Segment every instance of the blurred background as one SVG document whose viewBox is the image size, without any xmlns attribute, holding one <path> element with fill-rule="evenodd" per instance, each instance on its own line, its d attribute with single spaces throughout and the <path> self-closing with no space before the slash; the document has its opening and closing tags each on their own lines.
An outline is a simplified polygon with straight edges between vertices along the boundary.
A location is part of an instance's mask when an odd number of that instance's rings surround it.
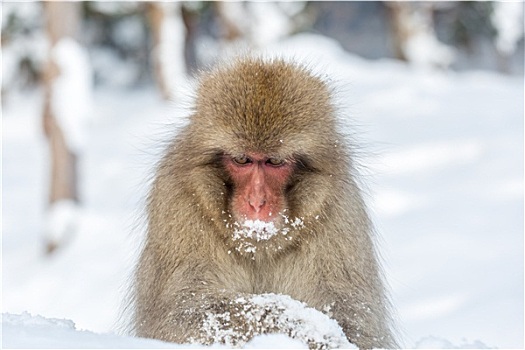
<svg viewBox="0 0 525 350">
<path fill-rule="evenodd" d="M 2 246 L 3 312 L 29 312 L 45 316 L 72 319 L 81 328 L 102 332 L 114 330 L 142 233 L 141 211 L 149 177 L 162 149 L 162 144 L 187 113 L 193 81 L 200 71 L 233 54 L 253 50 L 313 63 L 343 87 L 340 97 L 353 135 L 363 142 L 362 171 L 369 188 L 368 200 L 380 233 L 385 266 L 407 347 L 484 347 L 523 347 L 523 104 L 524 42 L 523 2 L 394 2 L 372 1 L 347 2 L 313 1 L 273 2 L 2 2 Z"/>
<path fill-rule="evenodd" d="M 518 2 L 403 2 L 359 1 L 355 2 L 303 1 L 269 3 L 251 2 L 206 2 L 198 1 L 174 3 L 134 2 L 81 2 L 70 4 L 58 4 L 2 2 L 3 95 L 16 88 L 36 86 L 44 80 L 50 46 L 64 37 L 73 38 L 86 52 L 89 58 L 95 87 L 105 85 L 132 87 L 157 81 L 163 94 L 168 95 L 170 83 L 164 75 L 165 71 L 193 76 L 197 70 L 211 64 L 232 45 L 242 44 L 252 47 L 264 47 L 285 37 L 302 32 L 315 33 L 336 39 L 344 49 L 367 59 L 393 58 L 414 64 L 456 70 L 484 69 L 519 75 L 523 75 L 523 6 Z M 171 59 L 163 59 L 164 54 L 171 55 Z"/>
</svg>

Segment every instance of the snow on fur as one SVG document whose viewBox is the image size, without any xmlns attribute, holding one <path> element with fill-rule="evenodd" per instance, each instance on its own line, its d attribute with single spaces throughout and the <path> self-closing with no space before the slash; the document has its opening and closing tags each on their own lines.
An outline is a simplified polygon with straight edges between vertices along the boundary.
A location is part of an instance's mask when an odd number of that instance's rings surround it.
<svg viewBox="0 0 525 350">
<path fill-rule="evenodd" d="M 203 339 L 196 339 L 195 342 L 203 342 L 222 343 L 228 346 L 243 345 L 249 341 L 251 336 L 271 333 L 276 329 L 285 332 L 290 337 L 312 347 L 320 349 L 343 348 L 355 348 L 347 339 L 340 326 L 327 315 L 285 295 L 269 293 L 268 294 L 256 295 L 249 298 L 241 297 L 233 300 L 231 304 L 236 306 L 238 311 L 231 313 L 227 311 L 219 314 L 209 312 L 201 328 L 205 335 Z M 246 326 L 241 329 L 235 329 L 231 326 L 232 318 L 241 317 L 246 320 Z"/>
</svg>

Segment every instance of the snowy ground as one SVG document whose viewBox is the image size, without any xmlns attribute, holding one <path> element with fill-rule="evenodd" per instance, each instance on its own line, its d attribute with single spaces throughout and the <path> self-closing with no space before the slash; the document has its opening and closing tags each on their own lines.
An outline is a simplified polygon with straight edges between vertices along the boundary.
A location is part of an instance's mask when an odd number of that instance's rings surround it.
<svg viewBox="0 0 525 350">
<path fill-rule="evenodd" d="M 523 78 L 508 77 L 486 72 L 457 73 L 419 70 L 391 61 L 366 61 L 341 51 L 335 43 L 318 37 L 302 36 L 288 40 L 275 49 L 304 56 L 335 77 L 342 89 L 339 99 L 348 106 L 350 130 L 363 145 L 361 161 L 370 192 L 369 201 L 382 240 L 381 244 L 388 278 L 407 347 L 523 347 L 523 103 L 524 97 Z M 41 243 L 48 181 L 47 148 L 41 128 L 40 112 L 43 98 L 39 92 L 8 96 L 2 103 L 2 255 L 2 311 L 22 316 L 3 314 L 3 345 L 16 346 L 72 347 L 75 343 L 89 347 L 164 347 L 164 343 L 91 333 L 106 333 L 114 330 L 140 233 L 136 228 L 143 197 L 147 188 L 145 179 L 159 153 L 159 141 L 164 139 L 180 114 L 175 106 L 162 102 L 155 89 L 151 87 L 131 91 L 99 89 L 94 92 L 94 114 L 87 129 L 89 146 L 81 159 L 81 192 L 84 208 L 80 218 L 78 234 L 53 258 L 43 256 Z M 270 337 L 259 341 L 255 346 L 289 345 Z M 48 319 L 72 319 L 78 329 L 92 332 L 76 332 L 71 322 Z M 46 329 L 47 337 L 41 339 L 38 330 Z M 23 311 L 47 318 L 31 317 Z"/>
</svg>

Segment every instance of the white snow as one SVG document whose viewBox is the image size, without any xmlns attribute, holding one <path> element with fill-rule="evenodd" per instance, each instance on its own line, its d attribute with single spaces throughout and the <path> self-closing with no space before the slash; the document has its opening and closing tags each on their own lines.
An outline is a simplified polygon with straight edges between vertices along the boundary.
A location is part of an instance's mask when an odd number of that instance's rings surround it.
<svg viewBox="0 0 525 350">
<path fill-rule="evenodd" d="M 279 40 L 292 32 L 293 26 L 290 17 L 297 13 L 297 11 L 304 7 L 304 3 L 298 1 L 297 4 L 272 2 L 225 2 L 221 5 L 223 9 L 222 13 L 246 38 L 239 38 L 241 42 L 235 42 L 234 45 L 236 50 L 244 46 L 251 49 L 262 48 Z"/>
<path fill-rule="evenodd" d="M 433 336 L 429 336 L 422 339 L 417 342 L 414 348 L 419 349 L 490 349 L 495 347 L 490 347 L 483 343 L 477 340 L 470 342 L 463 338 L 458 344 L 454 344 L 447 340 L 443 338 Z"/>
<path fill-rule="evenodd" d="M 256 336 L 242 347 L 245 349 L 308 349 L 308 346 L 299 340 L 293 339 L 283 334 L 268 334 Z"/>
<path fill-rule="evenodd" d="M 245 4 L 248 6 L 252 21 L 249 26 L 250 30 L 251 42 L 255 42 L 258 47 L 263 47 L 280 39 L 289 34 L 293 30 L 290 18 L 285 13 L 281 7 L 281 3 L 277 2 L 249 2 Z"/>
<path fill-rule="evenodd" d="M 170 97 L 179 97 L 181 89 L 180 86 L 186 84 L 185 55 L 184 57 L 185 47 L 185 41 L 186 31 L 182 17 L 181 2 L 162 2 L 157 5 L 163 7 L 166 18 L 163 19 L 160 32 L 159 47 L 155 48 L 159 51 L 159 59 L 163 68 L 162 72 L 163 78 L 166 83 Z"/>
<path fill-rule="evenodd" d="M 255 259 L 255 254 L 257 251 L 257 242 L 262 242 L 271 240 L 274 237 L 279 234 L 287 236 L 291 228 L 298 229 L 304 227 L 304 221 L 300 218 L 296 218 L 292 220 L 287 216 L 282 213 L 278 213 L 283 219 L 284 227 L 277 227 L 273 221 L 253 220 L 244 220 L 242 223 L 234 222 L 232 226 L 233 229 L 232 240 L 237 242 L 236 250 L 240 252 L 252 253 L 252 259 Z M 279 244 L 272 249 L 279 250 L 283 249 Z M 292 240 L 292 236 L 288 236 L 285 240 Z M 268 246 L 263 247 L 268 251 Z M 230 226 L 230 224 L 226 224 L 226 228 Z"/>
<path fill-rule="evenodd" d="M 252 259 L 255 259 L 255 254 L 257 251 L 257 245 L 253 242 L 267 241 L 279 233 L 286 235 L 289 230 L 288 228 L 278 229 L 272 221 L 268 222 L 260 220 L 246 220 L 241 223 L 235 222 L 233 225 L 232 241 L 238 241 L 235 249 L 240 252 L 248 253 L 252 253 Z M 225 225 L 228 227 L 229 224 Z"/>
<path fill-rule="evenodd" d="M 78 155 L 85 149 L 86 145 L 85 135 L 86 123 L 91 114 L 92 100 L 91 92 L 92 86 L 92 73 L 88 55 L 85 49 L 73 39 L 69 38 L 62 38 L 52 49 L 51 54 L 58 70 L 58 75 L 53 84 L 52 93 L 51 107 L 66 140 L 66 143 L 73 152 Z"/>
<path fill-rule="evenodd" d="M 524 11 L 524 5 L 523 1 L 498 1 L 493 3 L 494 9 L 491 18 L 492 23 L 497 31 L 496 44 L 499 51 L 506 55 L 510 55 L 515 52 L 518 42 L 524 35 L 523 21 Z"/>
<path fill-rule="evenodd" d="M 99 333 L 78 329 L 73 321 L 65 319 L 48 318 L 24 312 L 20 314 L 3 313 L 1 325 L 2 329 L 2 348 L 150 348 L 170 348 L 174 349 L 203 348 L 201 344 L 174 344 L 151 339 L 139 338 L 119 335 L 114 333 Z M 308 349 L 307 340 L 327 344 L 332 348 L 355 348 L 346 339 L 337 323 L 315 309 L 308 308 L 303 304 L 293 300 L 287 296 L 270 295 L 264 295 L 253 301 L 259 303 L 262 308 L 286 308 L 285 312 L 276 322 L 282 327 L 296 328 L 295 339 L 283 334 L 277 334 L 257 335 L 248 342 L 242 345 L 242 348 L 249 349 L 265 348 Z M 225 345 L 214 344 L 208 348 L 231 348 L 229 344 Z M 219 324 L 212 322 L 208 325 L 211 329 L 214 325 L 219 328 Z"/>
<path fill-rule="evenodd" d="M 239 251 L 249 253 L 256 253 L 257 248 L 253 241 L 258 242 L 263 241 L 267 241 L 279 233 L 286 235 L 290 229 L 284 228 L 281 230 L 276 227 L 273 222 L 267 222 L 260 220 L 246 220 L 240 224 L 237 222 L 234 223 L 232 239 L 234 241 L 238 241 L 236 249 Z"/>
<path fill-rule="evenodd" d="M 326 344 L 328 349 L 337 348 L 355 348 L 355 346 L 349 343 L 344 334 L 340 326 L 333 319 L 317 310 L 309 307 L 305 304 L 293 299 L 288 296 L 269 293 L 255 296 L 249 300 L 264 309 L 273 309 L 282 310 L 283 314 L 274 321 L 279 329 L 290 329 L 292 338 L 306 340 L 320 344 Z"/>
<path fill-rule="evenodd" d="M 367 198 L 381 238 L 381 252 L 386 261 L 385 266 L 406 347 L 478 347 L 523 348 L 523 78 L 478 71 L 461 73 L 421 70 L 390 60 L 366 61 L 343 51 L 336 42 L 316 36 L 301 34 L 267 50 L 299 58 L 305 57 L 321 72 L 328 72 L 342 89 L 338 97 L 350 122 L 346 131 L 363 146 L 357 150 L 370 194 Z M 99 117 L 99 123 L 85 126 L 88 144 L 80 161 L 80 190 L 84 207 L 77 234 L 63 250 L 47 260 L 42 253 L 41 236 L 45 221 L 44 212 L 48 180 L 46 142 L 41 129 L 42 93 L 11 94 L 2 107 L 2 246 L 2 312 L 21 314 L 25 311 L 51 318 L 74 320 L 77 331 L 51 320 L 43 337 L 31 320 L 16 323 L 3 321 L 3 343 L 20 347 L 78 347 L 85 342 L 86 347 L 162 347 L 163 343 L 94 334 L 110 332 L 115 326 L 127 279 L 135 258 L 141 230 L 134 228 L 147 188 L 146 178 L 163 148 L 161 144 L 181 114 L 161 99 L 153 86 L 135 90 L 97 89 L 93 97 L 93 113 Z M 245 346 L 274 347 L 284 338 L 277 336 L 255 338 Z M 283 347 L 292 347 L 292 343 L 283 341 Z"/>
<path fill-rule="evenodd" d="M 98 334 L 93 332 L 77 329 L 73 321 L 64 319 L 47 318 L 37 315 L 32 315 L 26 312 L 20 314 L 2 313 L 2 348 L 47 348 L 51 349 L 68 348 L 173 348 L 191 348 L 191 345 L 178 346 L 156 340 L 127 337 L 109 333 L 105 334 Z"/>
<path fill-rule="evenodd" d="M 249 298 L 241 297 L 234 299 L 231 303 L 238 306 L 239 312 L 247 321 L 247 330 L 240 332 L 224 325 L 230 323 L 232 318 L 237 316 L 227 311 L 221 314 L 209 313 L 202 327 L 206 338 L 213 338 L 215 343 L 222 341 L 228 346 L 233 346 L 237 340 L 243 347 L 246 343 L 250 348 L 255 344 L 242 342 L 246 336 L 244 332 L 262 333 L 277 328 L 296 340 L 292 345 L 301 342 L 305 345 L 312 344 L 330 349 L 337 348 L 355 348 L 355 346 L 349 343 L 340 326 L 335 321 L 325 314 L 285 295 L 270 293 L 253 296 Z M 260 328 L 252 328 L 256 323 Z M 269 340 L 265 336 L 263 339 Z"/>
<path fill-rule="evenodd" d="M 275 236 L 279 231 L 275 226 L 273 222 L 268 222 L 260 220 L 246 220 L 241 224 L 237 223 L 233 224 L 235 225 L 233 237 L 234 239 L 245 238 L 251 238 L 257 241 L 264 240 L 268 240 Z"/>
<path fill-rule="evenodd" d="M 398 35 L 401 42 L 401 48 L 406 59 L 413 65 L 420 68 L 445 67 L 449 67 L 454 60 L 455 56 L 455 50 L 451 47 L 439 41 L 435 32 L 433 23 L 434 9 L 440 5 L 428 2 L 405 2 L 392 6 L 399 7 L 397 11 L 399 18 L 396 19 L 396 26 L 400 26 Z M 385 5 L 391 6 L 389 3 Z"/>
<path fill-rule="evenodd" d="M 47 60 L 46 54 L 48 51 L 48 41 L 42 31 L 31 30 L 18 33 L 15 38 L 6 38 L 2 43 L 2 47 L 0 59 L 2 63 L 2 74 L 1 79 L 2 89 L 15 88 L 19 88 L 24 85 L 19 81 L 18 73 L 20 72 L 18 65 L 21 60 L 28 59 L 40 70 Z M 40 4 L 35 2 L 2 2 L 1 7 L 0 6 L 2 23 L 7 23 L 12 16 L 27 23 L 33 23 L 36 25 L 42 21 L 41 8 Z"/>
<path fill-rule="evenodd" d="M 76 231 L 81 211 L 77 203 L 71 200 L 59 200 L 59 201 L 52 203 L 47 213 L 45 228 L 45 235 L 49 243 L 50 241 L 58 244 L 67 242 Z"/>
<path fill-rule="evenodd" d="M 421 67 L 430 67 L 434 66 L 441 67 L 448 67 L 454 62 L 454 50 L 439 41 L 431 30 L 420 30 L 413 33 L 406 42 L 403 49 L 408 60 L 409 61 L 416 66 Z"/>
</svg>

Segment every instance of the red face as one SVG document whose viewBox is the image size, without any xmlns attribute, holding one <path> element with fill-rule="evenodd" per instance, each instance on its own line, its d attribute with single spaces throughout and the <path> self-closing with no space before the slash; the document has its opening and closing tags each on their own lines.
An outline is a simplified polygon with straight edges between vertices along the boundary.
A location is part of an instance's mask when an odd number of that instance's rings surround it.
<svg viewBox="0 0 525 350">
<path fill-rule="evenodd" d="M 259 220 L 267 222 L 275 221 L 279 219 L 279 215 L 285 207 L 284 190 L 292 173 L 293 165 L 291 161 L 259 154 L 247 154 L 236 157 L 225 156 L 224 160 L 226 168 L 230 175 L 234 184 L 235 191 L 233 195 L 232 205 L 232 209 L 235 219 L 243 221 L 246 220 Z"/>
</svg>

